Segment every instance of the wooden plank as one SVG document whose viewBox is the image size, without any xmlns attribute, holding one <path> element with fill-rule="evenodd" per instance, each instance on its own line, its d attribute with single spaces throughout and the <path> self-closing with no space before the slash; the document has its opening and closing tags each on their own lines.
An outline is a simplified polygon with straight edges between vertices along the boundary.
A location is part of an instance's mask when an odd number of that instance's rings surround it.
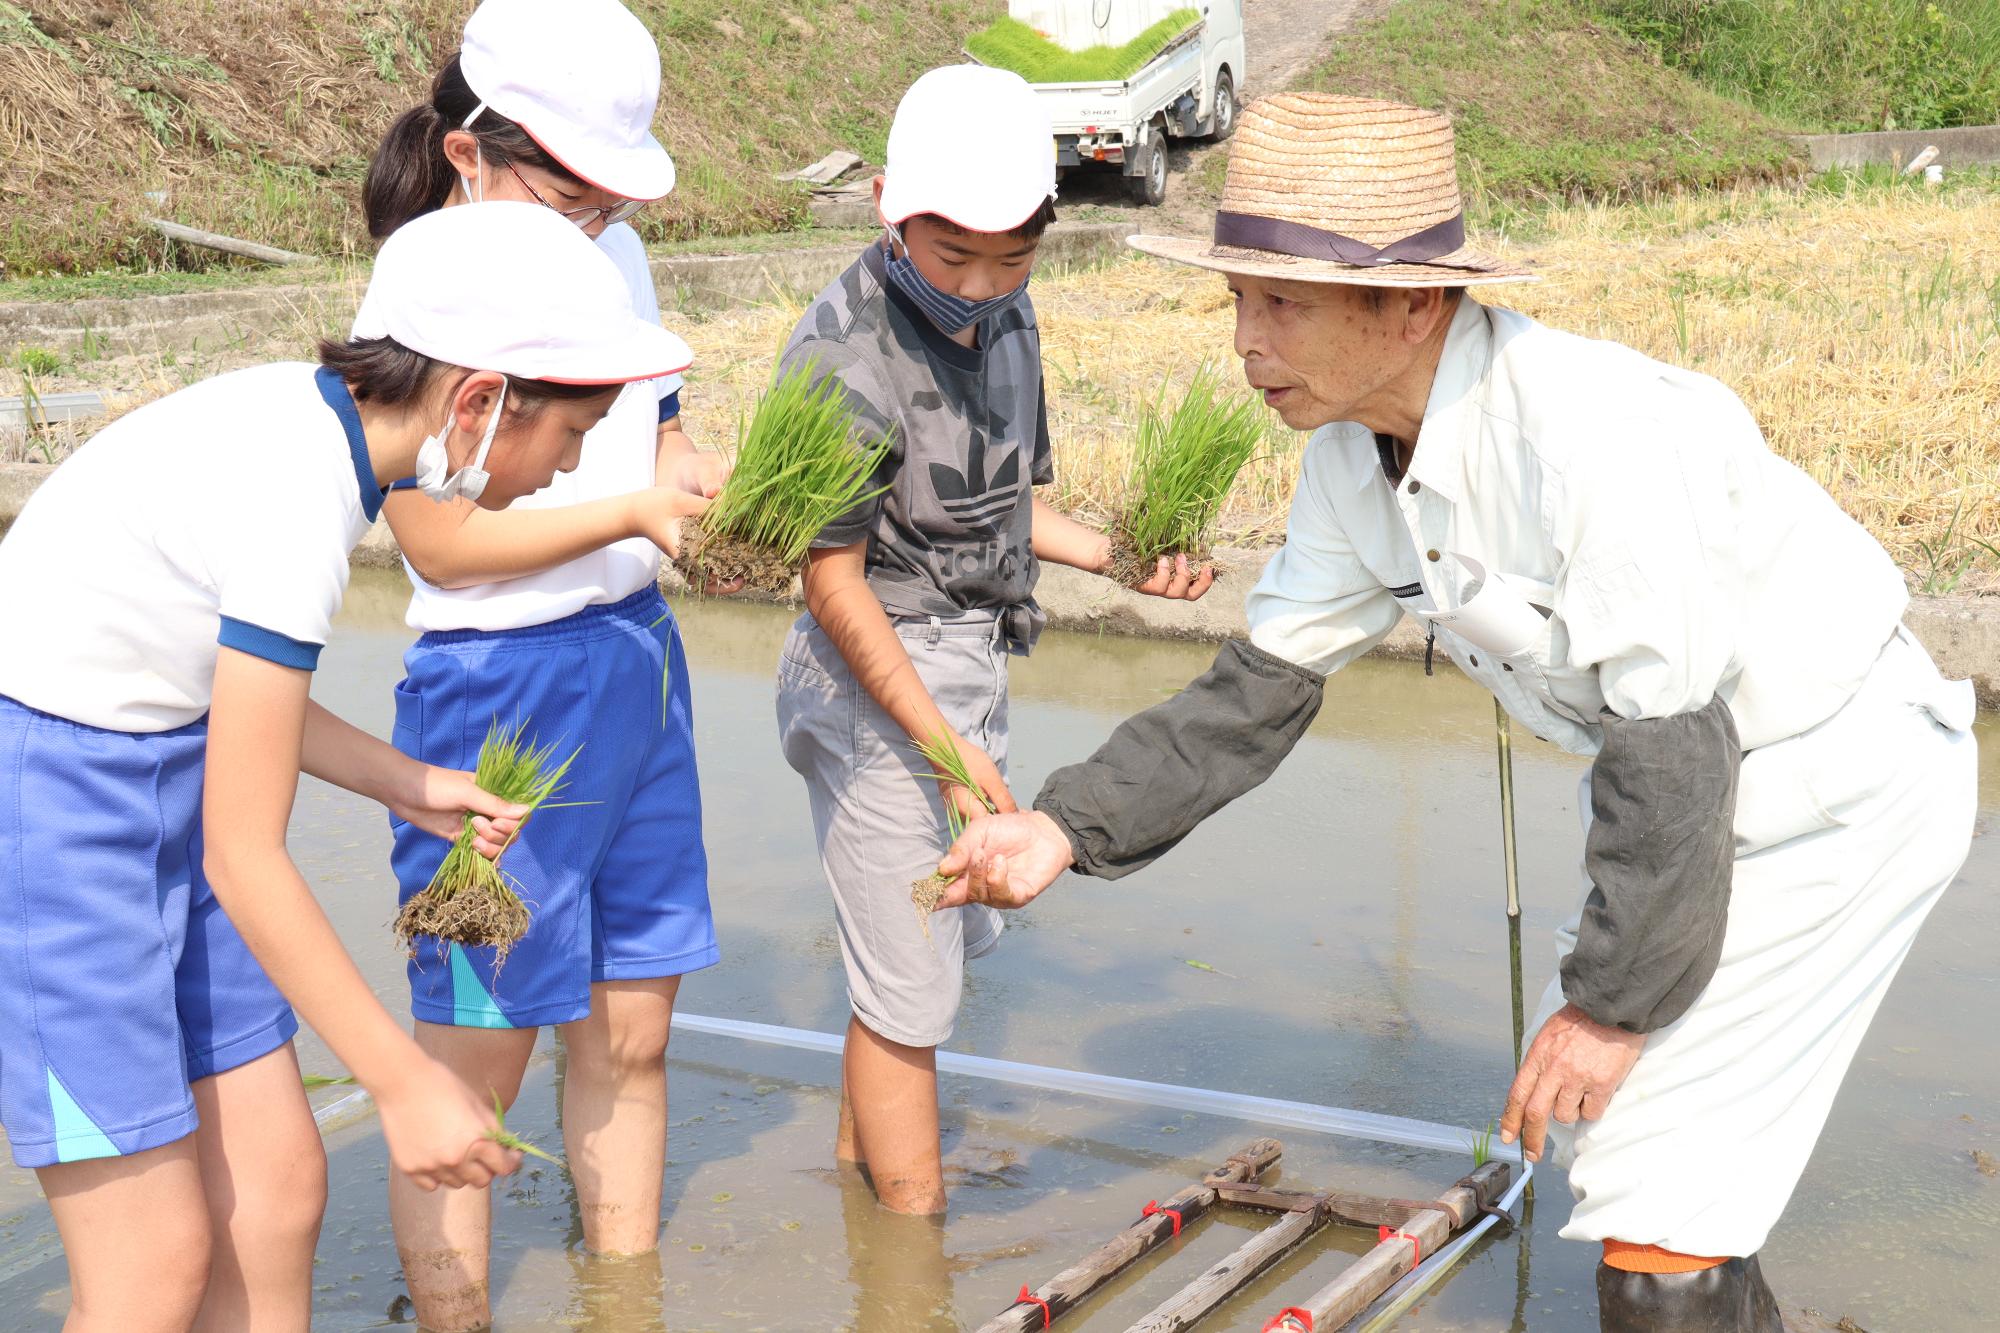
<svg viewBox="0 0 2000 1333">
<path fill-rule="evenodd" d="M 310 256 L 202 230 L 157 218 L 147 218 L 148 224 L 171 240 L 276 265 L 287 265 L 312 261 Z"/>
<path fill-rule="evenodd" d="M 1126 1333 L 1179 1333 L 1193 1325 L 1279 1259 L 1329 1223 L 1326 1213 L 1319 1210 L 1304 1212 L 1288 1212 L 1132 1326 Z"/>
<path fill-rule="evenodd" d="M 1161 1212 L 1139 1220 L 1032 1292 L 1037 1301 L 1046 1302 L 1050 1321 L 1075 1308 L 1109 1280 L 1176 1233 L 1169 1209 L 1180 1213 L 1182 1230 L 1217 1204 L 1216 1185 L 1256 1179 L 1282 1157 L 1282 1145 L 1272 1138 L 1256 1139 L 1197 1185 L 1192 1185 L 1161 1201 Z M 982 1325 L 977 1333 L 1022 1333 L 1044 1327 L 1042 1305 L 1017 1302 Z"/>
<path fill-rule="evenodd" d="M 1300 1305 L 1312 1316 L 1315 1330 L 1339 1329 L 1374 1302 L 1394 1282 L 1415 1267 L 1420 1256 L 1430 1256 L 1454 1234 L 1467 1228 L 1480 1214 L 1480 1208 L 1503 1196 L 1512 1174 L 1508 1163 L 1488 1162 L 1466 1176 L 1427 1207 L 1409 1216 L 1396 1230 L 1417 1238 L 1417 1245 L 1399 1236 L 1386 1238 Z"/>
</svg>

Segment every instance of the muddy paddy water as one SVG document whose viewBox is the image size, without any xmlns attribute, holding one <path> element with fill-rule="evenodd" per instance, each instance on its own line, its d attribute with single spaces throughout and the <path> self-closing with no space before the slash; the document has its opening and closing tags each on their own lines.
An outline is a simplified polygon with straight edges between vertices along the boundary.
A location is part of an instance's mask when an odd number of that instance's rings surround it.
<svg viewBox="0 0 2000 1333">
<path fill-rule="evenodd" d="M 954 1049 L 980 1055 L 1482 1126 L 1497 1116 L 1512 1069 L 1491 702 L 1453 674 L 1367 661 L 1335 678 L 1318 724 L 1274 781 L 1208 823 L 1160 866 L 1118 885 L 1068 878 L 1011 921 L 1002 948 L 970 968 Z M 971 1328 L 1260 1132 L 1258 1126 L 948 1078 L 942 1087 L 952 1210 L 945 1226 L 881 1215 L 863 1187 L 830 1169 L 837 1061 L 684 1032 L 673 1042 L 666 1231 L 658 1260 L 605 1262 L 582 1255 L 573 1201 L 559 1172 L 532 1164 L 498 1193 L 494 1271 L 501 1330 L 917 1330 Z M 2000 728 L 1981 720 L 1985 800 L 1971 864 L 1933 916 L 1866 1041 L 1791 1210 L 1764 1255 L 1782 1295 L 1878 1330 L 1991 1328 L 1994 1265 L 2000 1261 L 2000 1176 L 2000 1080 L 1991 1016 L 2000 1009 Z M 772 706 L 774 664 L 788 613 L 715 602 L 681 607 L 692 659 L 722 964 L 682 984 L 684 1011 L 837 1032 L 847 1017 L 838 952 L 801 786 L 777 753 Z M 1119 719 L 1200 673 L 1209 646 L 1054 634 L 1014 672 L 1014 790 L 1030 797 L 1048 770 L 1086 755 Z M 1405 1328 L 1593 1330 L 1593 1248 L 1559 1240 L 1568 1191 L 1554 1170 L 1541 1174 L 1529 1227 L 1488 1237 Z M 381 997 L 406 1014 L 384 816 L 362 801 L 306 780 L 293 850 Z M 371 1120 L 330 1135 L 332 1198 L 316 1270 L 316 1328 L 389 1328 L 408 1318 L 384 1202 L 386 1158 Z M 1576 893 L 1576 761 L 1517 736 L 1525 955 L 1531 1007 L 1553 964 L 1550 934 Z M 401 578 L 360 573 L 314 689 L 322 703 L 385 736 L 403 647 Z M 31 1175 L 0 1166 L 0 1324 L 25 1331 L 59 1328 L 67 1278 Z M 1469 1169 L 1467 1158 L 1282 1131 L 1284 1184 L 1428 1195 Z M 1119 1330 L 1246 1237 L 1260 1218 L 1226 1212 L 1203 1222 L 1064 1327 Z M 1275 1270 L 1203 1328 L 1246 1331 L 1313 1289 L 1374 1237 L 1336 1230 Z M 509 1127 L 555 1149 L 560 1050 L 546 1035 Z M 338 1072 L 310 1037 L 300 1047 L 308 1071 Z"/>
</svg>

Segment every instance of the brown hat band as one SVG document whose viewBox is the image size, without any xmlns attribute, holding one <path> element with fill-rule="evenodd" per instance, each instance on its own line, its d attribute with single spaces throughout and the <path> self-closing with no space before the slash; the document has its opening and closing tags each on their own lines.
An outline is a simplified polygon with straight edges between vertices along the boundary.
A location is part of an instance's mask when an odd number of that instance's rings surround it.
<svg viewBox="0 0 2000 1333">
<path fill-rule="evenodd" d="M 1213 237 L 1216 244 L 1346 264 L 1359 267 L 1404 263 L 1434 263 L 1464 247 L 1465 239 L 1463 216 L 1458 214 L 1380 248 L 1353 237 L 1283 219 L 1221 211 L 1217 212 Z"/>
</svg>

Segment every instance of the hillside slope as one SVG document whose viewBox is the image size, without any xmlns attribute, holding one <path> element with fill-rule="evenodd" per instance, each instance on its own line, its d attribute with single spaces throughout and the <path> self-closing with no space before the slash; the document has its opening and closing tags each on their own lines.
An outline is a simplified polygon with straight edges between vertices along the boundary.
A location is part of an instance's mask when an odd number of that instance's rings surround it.
<svg viewBox="0 0 2000 1333">
<path fill-rule="evenodd" d="M 435 66 L 451 54 L 473 0 L 126 0 L 0 0 L 0 259 L 12 275 L 158 264 L 165 244 L 142 221 L 149 214 L 289 249 L 334 257 L 367 251 L 357 195 L 369 152 L 392 118 L 424 95 Z M 803 197 L 771 176 L 844 146 L 879 161 L 893 105 L 917 72 L 957 58 L 964 35 L 1005 11 L 1003 0 L 627 0 L 659 40 L 665 76 L 658 134 L 676 158 L 681 178 L 674 195 L 640 215 L 650 240 L 776 229 L 800 219 Z"/>
</svg>

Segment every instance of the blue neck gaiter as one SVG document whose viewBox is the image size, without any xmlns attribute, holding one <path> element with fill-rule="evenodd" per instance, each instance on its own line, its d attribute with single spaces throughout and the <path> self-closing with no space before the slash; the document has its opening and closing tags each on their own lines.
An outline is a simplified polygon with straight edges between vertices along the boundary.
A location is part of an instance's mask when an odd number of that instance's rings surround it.
<svg viewBox="0 0 2000 1333">
<path fill-rule="evenodd" d="M 885 266 L 886 275 L 935 325 L 948 334 L 958 333 L 1019 300 L 1026 287 L 1026 281 L 1009 292 L 980 301 L 972 301 L 940 290 L 918 270 L 898 229 L 892 225 L 887 230 L 903 256 L 896 259 L 894 248 Z"/>
</svg>

